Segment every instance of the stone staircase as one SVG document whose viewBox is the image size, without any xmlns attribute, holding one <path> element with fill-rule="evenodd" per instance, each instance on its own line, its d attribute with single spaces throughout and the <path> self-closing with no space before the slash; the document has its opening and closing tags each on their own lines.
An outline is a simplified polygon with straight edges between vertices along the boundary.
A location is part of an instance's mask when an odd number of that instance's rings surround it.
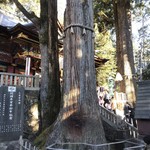
<svg viewBox="0 0 150 150">
<path fill-rule="evenodd" d="M 138 138 L 138 132 L 137 128 L 136 128 L 122 119 L 121 118 L 120 116 L 116 115 L 107 109 L 101 106 L 100 107 L 100 111 L 103 123 L 103 126 L 106 134 L 106 138 L 110 141 L 122 140 L 125 139 L 134 138 Z"/>
</svg>

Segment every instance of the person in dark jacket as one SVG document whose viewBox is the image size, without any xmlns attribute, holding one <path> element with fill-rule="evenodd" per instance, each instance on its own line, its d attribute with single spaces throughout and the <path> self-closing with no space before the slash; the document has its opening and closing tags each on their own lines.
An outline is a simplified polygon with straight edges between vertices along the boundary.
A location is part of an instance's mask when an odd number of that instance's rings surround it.
<svg viewBox="0 0 150 150">
<path fill-rule="evenodd" d="M 131 109 L 130 111 L 131 107 L 130 105 L 127 101 L 124 106 L 124 110 L 125 120 L 129 123 L 131 123 L 130 113 Z"/>
<path fill-rule="evenodd" d="M 110 103 L 110 99 L 108 91 L 105 89 L 104 94 L 104 107 L 107 108 L 109 107 Z"/>
<path fill-rule="evenodd" d="M 136 108 L 132 107 L 130 109 L 130 123 L 133 124 L 134 127 L 137 127 L 137 125 L 135 117 L 134 118 L 135 113 L 135 109 Z"/>
</svg>

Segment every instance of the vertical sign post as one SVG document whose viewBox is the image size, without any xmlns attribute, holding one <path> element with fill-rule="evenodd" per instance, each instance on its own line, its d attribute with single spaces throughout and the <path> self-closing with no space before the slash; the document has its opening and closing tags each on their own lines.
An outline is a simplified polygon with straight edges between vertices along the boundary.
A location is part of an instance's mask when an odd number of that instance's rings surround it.
<svg viewBox="0 0 150 150">
<path fill-rule="evenodd" d="M 23 127 L 24 117 L 23 118 L 24 111 L 23 107 L 24 101 L 24 88 L 19 86 L 1 86 L 0 89 L 0 142 L 7 141 L 11 141 L 18 140 L 23 131 Z"/>
</svg>

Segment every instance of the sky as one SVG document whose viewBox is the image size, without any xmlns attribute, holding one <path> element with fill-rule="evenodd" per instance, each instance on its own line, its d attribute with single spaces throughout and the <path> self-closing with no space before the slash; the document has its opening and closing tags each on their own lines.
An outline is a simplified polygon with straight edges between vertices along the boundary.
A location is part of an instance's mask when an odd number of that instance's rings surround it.
<svg viewBox="0 0 150 150">
<path fill-rule="evenodd" d="M 65 7 L 66 7 L 66 0 L 58 0 L 58 18 L 61 23 L 63 23 L 63 19 Z"/>
<path fill-rule="evenodd" d="M 146 26 L 147 26 L 147 34 L 150 34 L 150 16 L 147 15 L 147 18 L 146 15 L 144 15 L 145 13 L 145 9 L 143 10 L 142 8 L 141 13 L 142 14 L 145 16 L 145 17 L 143 21 L 144 21 L 142 24 L 142 16 L 138 17 L 138 15 L 133 14 L 135 15 L 131 15 L 135 17 L 134 18 L 136 19 L 132 20 L 132 26 L 133 40 L 135 45 L 134 45 L 136 49 L 139 49 L 139 42 L 142 42 L 138 40 L 140 40 L 140 39 L 143 40 L 142 38 L 139 39 L 139 35 L 138 30 L 140 30 L 140 27 L 141 29 L 143 25 Z M 145 5 L 149 5 L 148 2 L 148 0 Z M 150 9 L 150 6 L 148 6 L 149 7 Z M 138 11 L 140 11 L 139 9 Z"/>
</svg>

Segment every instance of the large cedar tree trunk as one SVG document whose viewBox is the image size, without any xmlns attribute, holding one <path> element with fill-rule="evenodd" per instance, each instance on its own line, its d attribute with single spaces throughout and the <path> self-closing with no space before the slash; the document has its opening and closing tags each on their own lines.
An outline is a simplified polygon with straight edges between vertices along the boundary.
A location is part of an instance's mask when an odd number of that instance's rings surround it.
<svg viewBox="0 0 150 150">
<path fill-rule="evenodd" d="M 58 40 L 58 34 L 57 17 L 57 0 L 48 0 L 48 5 L 49 23 L 49 39 L 50 37 L 49 44 L 49 49 L 48 49 L 50 65 L 49 63 L 49 72 L 50 76 L 49 81 L 50 79 L 48 93 L 50 94 L 49 103 L 50 101 L 50 105 L 49 112 L 50 110 L 50 115 L 48 119 L 50 120 L 50 124 L 52 124 L 56 119 L 58 115 L 60 108 L 61 97 L 60 88 L 60 79 L 59 62 L 59 57 Z"/>
<path fill-rule="evenodd" d="M 98 144 L 106 142 L 100 114 L 97 101 L 96 85 L 95 68 L 94 59 L 93 34 L 93 15 L 92 0 L 67 0 L 67 5 L 65 15 L 65 27 L 64 50 L 64 65 L 63 88 L 63 109 L 60 114 L 58 121 L 54 127 L 54 129 L 48 140 L 47 145 L 51 143 L 60 142 L 58 143 L 70 142 L 77 143 L 75 142 L 83 143 L 87 143 Z M 77 149 L 77 145 L 69 145 L 68 148 Z M 81 149 L 87 149 L 82 147 Z"/>
<path fill-rule="evenodd" d="M 45 0 L 41 0 L 41 14 L 40 19 L 41 17 L 40 24 L 39 36 L 41 55 L 41 81 L 40 94 L 42 117 L 42 129 L 44 129 L 51 125 L 55 120 L 59 112 L 61 98 L 60 93 L 60 86 L 59 71 L 58 50 L 57 45 L 58 41 L 57 32 L 57 0 L 48 0 L 50 1 Z"/>
<path fill-rule="evenodd" d="M 114 0 L 114 11 L 116 31 L 116 36 L 117 60 L 118 72 L 120 72 L 123 78 L 123 82 L 122 80 L 120 84 L 120 88 L 121 92 L 123 92 L 127 94 L 127 97 L 130 102 L 133 103 L 135 102 L 135 85 L 133 76 L 135 72 L 134 66 L 134 62 L 133 51 L 131 35 L 132 35 L 131 30 L 131 19 L 130 4 L 130 0 Z"/>
</svg>

